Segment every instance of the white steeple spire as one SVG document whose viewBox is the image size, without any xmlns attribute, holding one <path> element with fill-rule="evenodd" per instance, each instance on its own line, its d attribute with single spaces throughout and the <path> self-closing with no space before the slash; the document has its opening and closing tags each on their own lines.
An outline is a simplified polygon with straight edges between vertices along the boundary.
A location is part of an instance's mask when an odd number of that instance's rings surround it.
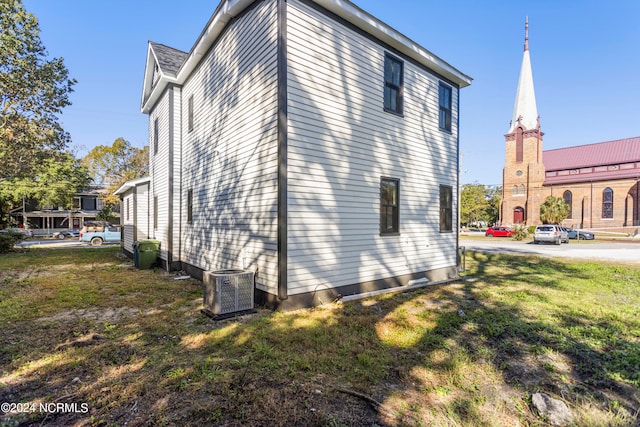
<svg viewBox="0 0 640 427">
<path fill-rule="evenodd" d="M 513 116 L 508 133 L 513 133 L 519 124 L 528 130 L 537 128 L 538 124 L 538 116 L 534 88 L 530 57 L 528 43 L 528 16 L 525 23 L 525 36 L 524 53 L 520 73 L 517 90 Z"/>
</svg>

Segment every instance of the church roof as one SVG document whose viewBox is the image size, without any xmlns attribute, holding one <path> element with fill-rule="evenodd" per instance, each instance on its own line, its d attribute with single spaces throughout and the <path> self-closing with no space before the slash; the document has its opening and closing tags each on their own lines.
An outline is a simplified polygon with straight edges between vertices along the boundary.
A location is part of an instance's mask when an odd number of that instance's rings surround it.
<svg viewBox="0 0 640 427">
<path fill-rule="evenodd" d="M 582 182 L 632 178 L 640 177 L 640 137 L 629 138 L 598 143 L 543 151 L 543 162 L 546 172 L 544 185 L 564 184 L 572 182 Z"/>
<path fill-rule="evenodd" d="M 543 151 L 543 161 L 546 171 L 584 168 L 582 167 L 612 165 L 640 161 L 640 137 L 629 138 L 592 144 L 548 150 Z"/>
</svg>

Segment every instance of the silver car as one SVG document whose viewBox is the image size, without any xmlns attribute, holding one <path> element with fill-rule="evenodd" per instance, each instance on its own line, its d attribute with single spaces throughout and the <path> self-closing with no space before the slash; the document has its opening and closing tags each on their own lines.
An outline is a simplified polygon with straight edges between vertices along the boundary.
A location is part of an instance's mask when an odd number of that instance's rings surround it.
<svg viewBox="0 0 640 427">
<path fill-rule="evenodd" d="M 544 225 L 538 225 L 535 230 L 534 235 L 534 243 L 544 242 L 553 243 L 559 245 L 564 242 L 565 243 L 569 243 L 569 237 L 567 233 L 562 226 L 550 224 L 546 224 Z"/>
</svg>

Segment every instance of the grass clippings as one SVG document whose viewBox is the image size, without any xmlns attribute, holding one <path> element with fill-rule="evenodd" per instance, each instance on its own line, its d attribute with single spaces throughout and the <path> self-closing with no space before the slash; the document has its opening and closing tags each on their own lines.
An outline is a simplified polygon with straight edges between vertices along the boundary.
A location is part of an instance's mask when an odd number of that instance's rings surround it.
<svg viewBox="0 0 640 427">
<path fill-rule="evenodd" d="M 637 426 L 640 403 L 640 275 L 639 267 L 529 257 L 468 254 L 466 277 L 457 283 L 427 287 L 416 291 L 291 312 L 259 310 L 256 314 L 215 322 L 200 313 L 202 299 L 201 284 L 194 280 L 177 280 L 162 271 L 136 270 L 113 249 L 36 249 L 0 257 L 0 401 L 13 404 L 11 413 L 0 412 L 1 426 L 33 425 L 140 426 L 146 425 L 305 426 L 402 426 L 439 425 L 456 426 L 547 425 L 531 408 L 531 394 L 541 391 L 567 403 L 579 426 Z"/>
</svg>

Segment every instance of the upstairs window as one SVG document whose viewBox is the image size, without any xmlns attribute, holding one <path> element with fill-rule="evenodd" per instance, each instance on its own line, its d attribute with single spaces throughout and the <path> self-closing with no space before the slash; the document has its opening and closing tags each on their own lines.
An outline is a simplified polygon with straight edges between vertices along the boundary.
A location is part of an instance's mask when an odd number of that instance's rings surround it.
<svg viewBox="0 0 640 427">
<path fill-rule="evenodd" d="M 439 88 L 439 128 L 446 131 L 451 132 L 452 126 L 452 89 L 450 86 L 440 83 Z"/>
<path fill-rule="evenodd" d="M 403 115 L 403 62 L 396 58 L 388 54 L 385 56 L 384 77 L 384 107 L 385 111 L 400 115 Z"/>
<path fill-rule="evenodd" d="M 523 159 L 523 128 L 519 126 L 516 130 L 516 162 L 518 163 L 522 163 Z"/>
<path fill-rule="evenodd" d="M 194 121 L 193 100 L 193 95 L 191 95 L 188 99 L 188 132 L 192 132 L 194 128 Z"/>
<path fill-rule="evenodd" d="M 158 121 L 157 117 L 154 121 L 153 130 L 153 145 L 154 155 L 157 154 L 158 150 L 159 128 L 158 130 Z"/>
<path fill-rule="evenodd" d="M 391 178 L 381 178 L 380 211 L 380 234 L 382 235 L 399 234 L 399 180 Z"/>
<path fill-rule="evenodd" d="M 609 219 L 613 218 L 613 190 L 608 187 L 603 190 L 602 214 L 602 219 Z"/>
<path fill-rule="evenodd" d="M 452 196 L 453 196 L 452 187 L 445 185 L 440 185 L 440 232 L 449 232 L 453 231 L 452 225 L 453 221 Z"/>
</svg>

